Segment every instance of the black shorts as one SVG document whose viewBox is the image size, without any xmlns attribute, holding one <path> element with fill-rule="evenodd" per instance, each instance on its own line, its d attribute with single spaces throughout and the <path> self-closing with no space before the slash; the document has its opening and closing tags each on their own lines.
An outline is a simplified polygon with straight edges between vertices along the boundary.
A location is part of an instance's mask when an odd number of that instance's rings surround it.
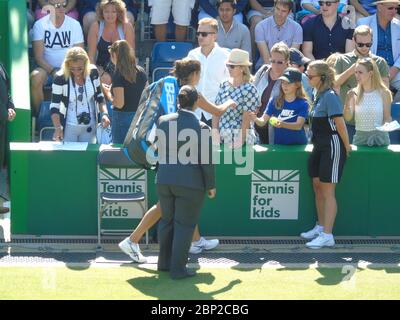
<svg viewBox="0 0 400 320">
<path fill-rule="evenodd" d="M 338 183 L 340 180 L 342 175 L 345 162 L 347 157 L 345 148 L 339 136 L 336 134 L 322 141 L 315 143 L 314 141 L 314 148 L 308 160 L 308 167 L 309 175 L 313 178 L 319 177 L 321 182 L 332 183 Z"/>
</svg>

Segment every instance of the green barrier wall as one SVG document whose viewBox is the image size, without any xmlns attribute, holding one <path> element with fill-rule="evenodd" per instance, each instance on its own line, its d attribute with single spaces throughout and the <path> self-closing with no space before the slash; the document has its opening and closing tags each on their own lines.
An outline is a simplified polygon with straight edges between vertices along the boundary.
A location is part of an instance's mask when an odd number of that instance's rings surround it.
<svg viewBox="0 0 400 320">
<path fill-rule="evenodd" d="M 8 133 L 9 141 L 31 141 L 31 123 L 30 100 L 29 71 L 27 22 L 26 15 L 26 0 L 0 0 L 0 58 L 6 66 L 11 79 L 11 92 L 16 107 L 17 117 L 8 127 L 9 131 Z"/>
<path fill-rule="evenodd" d="M 301 232 L 313 226 L 315 219 L 314 197 L 310 178 L 307 173 L 307 161 L 309 154 L 302 146 L 271 146 L 268 150 L 254 153 L 254 172 L 250 175 L 236 175 L 235 170 L 239 167 L 234 164 L 217 164 L 217 197 L 213 200 L 207 200 L 202 212 L 200 224 L 201 233 L 205 235 L 245 237 L 296 236 Z M 36 144 L 14 144 L 11 153 L 12 229 L 12 234 L 95 236 L 97 228 L 97 184 L 96 161 L 98 146 L 92 145 L 85 151 L 38 151 L 33 148 Z M 338 214 L 333 234 L 340 236 L 400 236 L 400 212 L 398 204 L 398 181 L 400 181 L 400 170 L 397 170 L 400 160 L 400 146 L 396 145 L 385 148 L 360 148 L 352 153 L 346 164 L 342 182 L 337 186 Z M 281 178 L 269 181 L 270 185 L 295 184 L 298 188 L 298 200 L 296 207 L 292 207 L 290 214 L 296 211 L 298 215 L 296 219 L 251 219 L 254 184 L 258 183 L 254 174 L 267 176 L 268 171 Z M 154 185 L 154 172 L 148 172 L 148 202 L 149 207 L 157 201 Z M 276 210 L 291 199 L 292 195 L 283 195 L 283 201 L 272 200 L 271 205 Z M 126 227 L 130 228 L 135 225 L 130 221 Z"/>
</svg>

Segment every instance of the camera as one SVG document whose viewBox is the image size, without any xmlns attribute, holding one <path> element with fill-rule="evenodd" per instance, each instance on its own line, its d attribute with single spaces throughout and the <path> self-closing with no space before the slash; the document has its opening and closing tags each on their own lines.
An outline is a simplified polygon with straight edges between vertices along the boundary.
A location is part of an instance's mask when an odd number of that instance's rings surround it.
<svg viewBox="0 0 400 320">
<path fill-rule="evenodd" d="M 86 112 L 82 112 L 81 114 L 77 115 L 77 118 L 78 124 L 82 124 L 87 125 L 90 123 L 91 119 L 90 114 Z"/>
</svg>

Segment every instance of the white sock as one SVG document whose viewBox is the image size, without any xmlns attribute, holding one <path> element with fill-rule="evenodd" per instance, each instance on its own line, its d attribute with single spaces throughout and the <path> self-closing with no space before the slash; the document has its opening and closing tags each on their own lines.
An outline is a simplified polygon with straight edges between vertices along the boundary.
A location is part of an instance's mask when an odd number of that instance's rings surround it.
<svg viewBox="0 0 400 320">
<path fill-rule="evenodd" d="M 324 228 L 324 227 L 320 225 L 318 223 L 316 224 L 318 231 L 321 231 L 322 232 Z"/>
<path fill-rule="evenodd" d="M 321 236 L 322 235 L 327 238 L 333 238 L 333 234 L 331 232 L 330 234 L 323 232 L 321 232 Z"/>
</svg>

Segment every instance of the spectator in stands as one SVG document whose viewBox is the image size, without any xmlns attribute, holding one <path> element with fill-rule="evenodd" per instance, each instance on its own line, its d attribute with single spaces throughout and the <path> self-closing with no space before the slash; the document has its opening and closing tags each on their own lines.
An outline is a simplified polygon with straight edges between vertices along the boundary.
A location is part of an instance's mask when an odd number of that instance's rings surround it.
<svg viewBox="0 0 400 320">
<path fill-rule="evenodd" d="M 330 54 L 337 52 L 342 53 L 349 52 L 355 48 L 352 41 L 353 29 L 349 28 L 347 29 L 343 28 L 342 19 L 337 13 L 338 6 L 339 2 L 337 1 L 319 1 L 321 8 L 321 13 L 306 22 L 303 27 L 303 43 L 302 50 L 305 56 L 311 59 L 311 60 L 327 58 Z"/>
<path fill-rule="evenodd" d="M 344 118 L 349 121 L 354 118 L 355 122 L 355 133 L 353 141 L 353 145 L 385 146 L 390 144 L 390 140 L 388 132 L 379 131 L 376 128 L 391 121 L 391 110 L 392 96 L 390 91 L 382 80 L 377 65 L 373 58 L 360 58 L 355 65 L 355 76 L 357 80 L 357 87 L 349 91 L 346 100 L 344 110 Z"/>
<path fill-rule="evenodd" d="M 234 148 L 240 147 L 244 144 L 254 145 L 256 142 L 256 137 L 254 127 L 249 117 L 246 117 L 246 111 L 255 111 L 260 104 L 259 94 L 256 87 L 250 83 L 251 77 L 250 67 L 252 64 L 249 59 L 249 52 L 239 49 L 233 49 L 230 54 L 226 62 L 230 76 L 229 80 L 222 82 L 220 86 L 219 91 L 215 100 L 217 105 L 226 102 L 229 98 L 236 102 L 237 107 L 233 109 L 229 109 L 220 117 L 214 116 L 212 120 L 213 128 L 218 129 L 220 136 L 220 142 L 226 144 L 230 145 Z"/>
<path fill-rule="evenodd" d="M 301 22 L 302 25 L 308 20 L 313 17 L 314 17 L 319 14 L 321 14 L 321 7 L 318 0 L 301 0 L 300 4 L 302 9 L 297 14 L 297 20 Z M 337 12 L 339 14 L 343 12 L 346 8 L 348 1 L 346 0 L 340 0 L 338 5 Z"/>
<path fill-rule="evenodd" d="M 262 64 L 268 64 L 271 58 L 270 49 L 274 44 L 282 41 L 289 47 L 291 47 L 299 49 L 303 41 L 302 30 L 301 26 L 296 22 L 288 17 L 293 8 L 293 0 L 274 0 L 274 14 L 258 23 L 255 29 L 255 40 L 260 54 L 260 58 L 256 65 L 256 70 Z"/>
<path fill-rule="evenodd" d="M 161 217 L 161 209 L 160 204 L 158 201 L 157 204 L 150 208 L 145 214 L 140 222 L 131 235 L 119 243 L 121 250 L 131 257 L 133 261 L 140 263 L 146 262 L 146 258 L 142 255 L 138 244 L 144 233 L 152 227 Z M 196 86 L 199 82 L 201 70 L 201 65 L 199 61 L 188 58 L 184 58 L 175 62 L 173 71 L 172 72 L 173 76 L 177 78 L 179 86 L 189 85 Z M 198 254 L 205 250 L 210 250 L 218 246 L 220 240 L 216 239 L 207 240 L 202 237 L 201 238 L 197 225 L 194 231 L 190 253 L 194 254 Z M 235 104 L 231 99 L 222 105 L 216 106 L 209 102 L 199 93 L 198 106 L 213 114 L 220 116 L 225 112 L 227 108 L 231 107 Z"/>
<path fill-rule="evenodd" d="M 167 40 L 167 26 L 171 11 L 174 18 L 175 28 L 175 33 L 176 41 L 185 41 L 187 33 L 187 28 L 190 24 L 191 16 L 191 12 L 194 6 L 195 2 L 194 0 L 152 0 L 151 24 L 155 26 L 154 28 L 156 40 L 163 42 Z"/>
<path fill-rule="evenodd" d="M 56 73 L 52 87 L 52 100 L 50 106 L 51 116 L 55 131 L 52 139 L 56 141 L 83 142 L 96 143 L 96 135 L 97 117 L 99 111 L 103 128 L 107 128 L 110 122 L 101 87 L 98 71 L 95 65 L 90 64 L 89 58 L 85 50 L 79 47 L 75 47 L 68 50 L 67 54 L 60 70 Z M 61 115 L 66 119 L 62 120 Z"/>
<path fill-rule="evenodd" d="M 335 245 L 332 231 L 337 212 L 337 207 L 335 193 L 335 189 L 341 178 L 346 159 L 351 151 L 346 128 L 343 116 L 343 107 L 339 97 L 335 93 L 332 89 L 334 81 L 334 69 L 330 67 L 327 63 L 321 60 L 310 62 L 307 73 L 310 80 L 310 84 L 315 90 L 315 96 L 313 102 L 313 107 L 310 115 L 312 120 L 311 123 L 313 149 L 308 161 L 308 170 L 313 182 L 318 219 L 314 228 L 307 232 L 301 233 L 301 237 L 312 241 L 306 243 L 307 248 L 318 249 L 322 247 L 330 247 Z"/>
<path fill-rule="evenodd" d="M 304 127 L 305 122 L 308 117 L 309 104 L 302 86 L 302 73 L 296 68 L 288 67 L 280 78 L 281 82 L 281 88 L 278 96 L 270 100 L 263 116 L 258 119 L 255 113 L 251 113 L 251 119 L 257 123 L 261 127 L 265 125 L 269 122 L 274 128 L 274 144 L 290 145 L 307 144 L 307 139 Z"/>
<path fill-rule="evenodd" d="M 110 59 L 110 55 L 108 48 L 111 44 L 118 40 L 126 40 L 131 47 L 135 50 L 135 33 L 133 27 L 128 21 L 126 15 L 127 11 L 124 2 L 121 0 L 102 0 L 96 8 L 97 20 L 90 26 L 88 41 L 88 53 L 91 63 L 95 63 L 99 71 L 102 83 L 111 84 L 111 78 L 114 72 L 115 66 Z"/>
<path fill-rule="evenodd" d="M 236 0 L 220 0 L 217 2 L 218 14 L 218 18 L 217 18 L 219 26 L 218 27 L 217 41 L 219 46 L 222 47 L 231 49 L 238 48 L 249 52 L 251 58 L 251 41 L 249 29 L 242 23 L 236 21 L 233 18 L 236 11 Z"/>
<path fill-rule="evenodd" d="M 280 84 L 281 80 L 279 79 L 283 74 L 284 71 L 288 66 L 290 54 L 289 49 L 285 43 L 280 42 L 271 47 L 271 57 L 270 64 L 263 65 L 257 72 L 254 79 L 254 84 L 258 91 L 261 98 L 261 105 L 257 112 L 257 117 L 261 117 L 263 115 L 270 98 L 279 96 Z M 255 124 L 255 129 L 258 135 L 259 143 L 264 144 L 273 143 L 273 132 L 269 133 L 269 126 L 260 127 Z"/>
<path fill-rule="evenodd" d="M 205 123 L 200 123 L 193 111 L 197 108 L 198 94 L 196 89 L 192 86 L 184 86 L 179 91 L 178 100 L 180 108 L 177 113 L 161 116 L 158 122 L 158 130 L 163 136 L 169 137 L 174 127 L 178 135 L 188 131 L 196 132 L 196 138 L 183 142 L 178 142 L 176 147 L 169 147 L 170 140 L 158 139 L 158 147 L 160 159 L 156 177 L 156 187 L 162 210 L 162 214 L 158 229 L 159 246 L 158 271 L 168 271 L 172 279 L 181 279 L 194 276 L 196 272 L 190 272 L 186 267 L 191 241 L 195 227 L 199 220 L 201 211 L 206 193 L 211 200 L 216 195 L 215 170 L 210 150 L 212 145 L 211 140 L 210 129 Z M 191 157 L 188 163 L 179 157 L 182 153 L 187 151 L 188 144 L 190 149 L 197 154 L 196 158 Z M 177 158 L 177 162 L 168 160 Z"/>
<path fill-rule="evenodd" d="M 258 23 L 264 19 L 272 15 L 274 6 L 274 0 L 249 0 L 250 8 L 247 14 L 247 20 L 250 26 L 251 41 L 252 45 L 253 61 L 254 61 L 256 57 L 256 53 L 255 34 L 255 28 Z"/>
<path fill-rule="evenodd" d="M 350 4 L 355 8 L 356 16 L 356 20 L 358 20 L 363 17 L 367 17 L 376 13 L 376 5 L 372 4 L 376 1 L 374 0 L 349 0 Z"/>
<path fill-rule="evenodd" d="M 111 88 L 105 84 L 103 84 L 104 91 L 107 99 L 111 101 L 113 106 L 112 121 L 112 137 L 113 143 L 123 144 L 123 143 L 138 106 L 141 95 L 148 82 L 147 76 L 145 70 L 141 67 L 137 65 L 134 52 L 126 40 L 118 40 L 111 45 L 110 49 L 111 58 L 116 67 L 112 79 L 112 84 Z"/>
<path fill-rule="evenodd" d="M 217 19 L 219 15 L 219 7 L 222 2 L 226 2 L 228 1 L 214 0 L 199 0 L 199 9 L 198 20 L 205 18 L 212 18 Z M 243 12 L 248 3 L 248 0 L 235 0 L 234 16 L 232 17 L 239 23 L 243 24 Z"/>
<path fill-rule="evenodd" d="M 399 1 L 389 0 L 383 0 L 375 2 L 377 9 L 377 13 L 366 18 L 362 18 L 358 21 L 358 25 L 368 25 L 373 31 L 374 37 L 372 43 L 371 52 L 381 57 L 386 61 L 390 68 L 389 71 L 389 76 L 390 86 L 399 91 L 400 89 L 400 41 L 398 40 L 400 37 L 400 20 L 396 18 L 397 9 L 399 5 Z M 394 100 L 396 101 L 396 96 Z"/>
<path fill-rule="evenodd" d="M 79 15 L 82 21 L 83 28 L 85 39 L 88 39 L 89 30 L 92 24 L 97 20 L 96 9 L 97 4 L 102 0 L 79 0 L 78 3 Z M 128 20 L 134 28 L 137 15 L 136 0 L 123 0 L 126 6 L 127 11 L 126 15 Z"/>
<path fill-rule="evenodd" d="M 43 90 L 43 86 L 52 84 L 53 77 L 62 64 L 68 49 L 77 46 L 83 47 L 84 41 L 81 27 L 79 22 L 65 15 L 65 9 L 63 6 L 64 0 L 50 0 L 48 4 L 54 6 L 55 10 L 55 19 L 48 15 L 35 22 L 33 29 L 32 42 L 34 56 L 37 68 L 32 71 L 31 76 L 31 89 L 33 112 L 34 116 L 38 114 L 40 105 L 44 98 Z"/>
<path fill-rule="evenodd" d="M 199 83 L 197 87 L 198 91 L 209 101 L 214 103 L 218 92 L 220 83 L 221 83 L 229 78 L 229 73 L 225 64 L 229 55 L 229 50 L 220 47 L 217 43 L 218 21 L 212 18 L 205 18 L 199 21 L 197 32 L 199 47 L 194 49 L 189 52 L 188 57 L 201 62 L 201 74 Z M 203 110 L 198 109 L 195 111 L 200 120 L 201 120 L 211 126 L 211 114 Z"/>
<path fill-rule="evenodd" d="M 305 92 L 308 100 L 312 101 L 313 90 L 309 83 L 308 79 L 305 73 L 308 64 L 311 60 L 305 57 L 299 49 L 294 48 L 290 48 L 290 59 L 289 63 L 290 67 L 293 67 L 299 70 L 302 74 L 302 85 Z"/>
<path fill-rule="evenodd" d="M 15 107 L 11 97 L 10 90 L 10 81 L 5 68 L 0 61 L 0 170 L 2 170 L 5 163 L 5 155 L 7 147 L 7 122 L 14 120 L 16 116 Z M 0 207 L 0 214 L 4 214 L 9 212 L 9 208 L 1 206 Z"/>
<path fill-rule="evenodd" d="M 76 4 L 77 0 L 63 0 L 59 5 L 63 6 L 66 15 L 76 20 L 78 20 L 79 16 L 79 14 L 76 8 Z M 38 20 L 42 18 L 49 13 L 49 12 L 45 6 L 49 5 L 49 1 L 47 0 L 37 0 L 37 2 L 38 2 L 36 6 L 35 13 L 36 20 Z"/>
<path fill-rule="evenodd" d="M 389 68 L 385 60 L 381 57 L 374 55 L 370 51 L 373 41 L 372 31 L 370 27 L 365 25 L 363 25 L 356 28 L 353 35 L 353 40 L 356 48 L 351 52 L 341 55 L 337 60 L 334 67 L 336 71 L 335 86 L 340 87 L 340 95 L 342 103 L 344 103 L 348 92 L 352 89 L 356 87 L 357 83 L 355 75 L 356 62 L 360 59 L 366 57 L 372 58 L 376 63 L 382 79 L 388 88 L 389 86 Z M 353 118 L 347 119 L 345 118 L 350 141 L 351 142 L 355 133 L 354 120 Z"/>
</svg>

